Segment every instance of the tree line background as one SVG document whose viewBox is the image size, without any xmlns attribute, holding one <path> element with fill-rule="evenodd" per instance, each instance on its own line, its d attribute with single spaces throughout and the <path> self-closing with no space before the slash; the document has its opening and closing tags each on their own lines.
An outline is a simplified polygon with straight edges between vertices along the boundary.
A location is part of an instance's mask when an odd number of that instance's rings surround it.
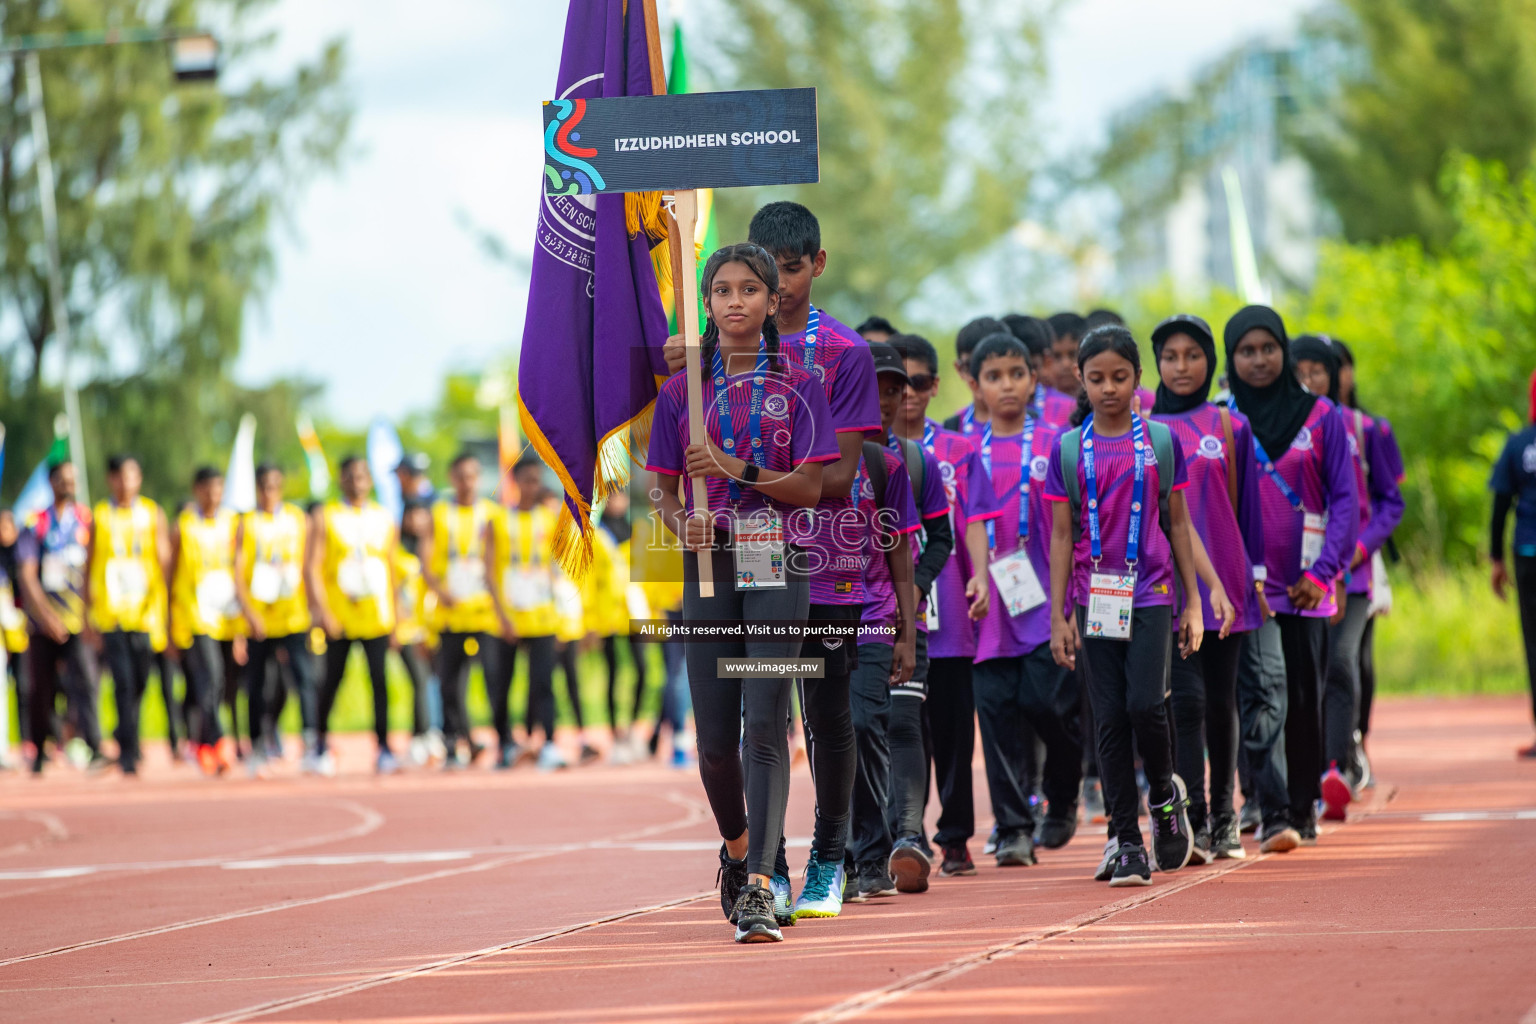
<svg viewBox="0 0 1536 1024">
<path fill-rule="evenodd" d="M 313 411 L 330 457 L 361 444 L 365 424 L 337 424 L 324 417 L 324 382 L 297 377 L 249 387 L 231 378 L 249 317 L 281 271 L 272 258 L 276 237 L 317 175 L 346 173 L 352 105 L 346 86 L 346 41 L 338 38 L 280 74 L 258 71 L 276 39 L 256 25 L 273 0 L 3 0 L 2 37 L 112 25 L 213 25 L 221 35 L 224 71 L 216 86 L 179 87 L 157 47 L 86 49 L 53 54 L 42 63 L 56 173 L 63 261 L 88 450 L 141 453 L 150 496 L 176 504 L 195 463 L 224 463 L 241 413 L 256 414 L 264 455 L 301 466 L 294 414 Z M 1354 56 L 1337 96 L 1288 143 L 1305 158 L 1340 230 L 1322 249 L 1315 283 L 1275 298 L 1295 333 L 1320 330 L 1348 339 L 1357 353 L 1364 404 L 1392 420 L 1406 454 L 1408 516 L 1398 537 L 1416 588 L 1426 594 L 1475 560 L 1485 541 L 1487 471 L 1505 433 L 1525 420 L 1525 382 L 1536 361 L 1536 0 L 1336 0 L 1322 4 L 1302 29 L 1345 45 Z M 797 197 L 818 211 L 831 257 L 817 300 L 847 323 L 877 312 L 949 349 L 956 327 L 978 313 L 1049 313 L 1070 303 L 998 255 L 1021 221 L 1048 225 L 1061 197 L 1108 182 L 1135 152 L 1053 153 L 1038 121 L 1055 0 L 1008 6 L 956 0 L 707 0 L 689 25 L 695 72 L 709 89 L 818 85 L 823 132 L 822 183 L 798 188 L 732 191 L 717 198 L 721 240 L 742 237 L 750 212 L 768 198 Z M 9 503 L 51 439 L 51 419 L 60 408 L 54 311 L 48 298 L 28 108 L 21 61 L 0 64 L 0 412 L 8 430 L 0 503 Z M 465 436 L 493 436 L 497 414 L 485 388 L 506 394 L 507 364 L 449 375 L 419 409 L 398 411 L 404 441 L 444 460 Z M 1168 286 L 1093 299 L 1123 311 L 1139 334 L 1174 310 L 1201 312 L 1218 328 L 1241 301 L 1222 290 L 1179 296 Z M 1152 141 L 1184 115 L 1175 103 L 1149 118 L 1137 134 Z"/>
</svg>

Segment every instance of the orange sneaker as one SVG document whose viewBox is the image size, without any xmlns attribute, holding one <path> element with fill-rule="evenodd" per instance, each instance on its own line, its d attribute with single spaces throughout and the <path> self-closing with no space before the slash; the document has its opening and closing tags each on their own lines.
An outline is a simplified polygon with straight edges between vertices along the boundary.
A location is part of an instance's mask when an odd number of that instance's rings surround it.
<svg viewBox="0 0 1536 1024">
<path fill-rule="evenodd" d="M 196 752 L 197 762 L 204 775 L 211 776 L 219 772 L 218 758 L 215 748 L 211 745 L 204 744 L 198 746 Z"/>
<path fill-rule="evenodd" d="M 214 747 L 218 773 L 223 774 L 231 770 L 235 764 L 236 754 L 234 744 L 230 737 L 226 736 L 221 738 L 215 748 Z"/>
</svg>

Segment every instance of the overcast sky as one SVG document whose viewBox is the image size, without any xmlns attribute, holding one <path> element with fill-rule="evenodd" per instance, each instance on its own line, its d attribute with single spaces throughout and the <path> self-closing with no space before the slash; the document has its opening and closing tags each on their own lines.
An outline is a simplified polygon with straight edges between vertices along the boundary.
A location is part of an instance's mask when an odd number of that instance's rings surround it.
<svg viewBox="0 0 1536 1024">
<path fill-rule="evenodd" d="M 359 426 L 378 414 L 397 416 L 433 404 L 444 372 L 511 357 L 525 313 L 526 282 L 515 269 L 489 260 L 464 220 L 494 232 L 523 254 L 530 251 L 540 174 L 540 103 L 554 86 L 565 4 L 499 0 L 282 0 L 273 17 L 281 33 L 280 62 L 313 53 L 332 35 L 348 37 L 356 154 L 337 176 L 312 186 L 295 216 L 296 232 L 279 241 L 277 285 L 251 319 L 237 375 L 250 384 L 297 372 L 326 382 L 325 412 Z M 1233 3 L 1229 0 L 1069 0 L 1049 40 L 1052 79 L 1043 117 L 1074 143 L 1094 142 L 1110 112 L 1160 86 L 1175 87 L 1204 61 L 1255 35 L 1286 32 L 1315 0 Z M 694 37 L 708 31 L 684 7 L 685 28 Z"/>
</svg>

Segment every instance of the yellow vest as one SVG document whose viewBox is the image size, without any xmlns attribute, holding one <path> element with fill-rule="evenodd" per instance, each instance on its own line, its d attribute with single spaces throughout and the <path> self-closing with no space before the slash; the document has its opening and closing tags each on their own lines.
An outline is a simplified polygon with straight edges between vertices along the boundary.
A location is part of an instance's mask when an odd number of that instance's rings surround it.
<svg viewBox="0 0 1536 1024">
<path fill-rule="evenodd" d="M 179 542 L 177 564 L 172 583 L 172 636 L 179 648 L 189 648 L 193 636 L 204 636 L 221 641 L 233 639 L 242 629 L 243 621 L 236 598 L 233 564 L 236 530 L 240 516 L 232 510 L 221 508 L 208 518 L 194 507 L 182 511 L 177 520 Z"/>
<path fill-rule="evenodd" d="M 308 523 L 304 513 L 295 505 L 286 503 L 270 514 L 259 509 L 242 515 L 244 582 L 252 605 L 268 636 L 274 638 L 304 633 L 311 627 L 303 569 Z"/>
<path fill-rule="evenodd" d="M 367 501 L 360 508 L 341 502 L 328 502 L 323 511 L 325 549 L 322 571 L 327 603 L 346 639 L 369 639 L 390 635 L 395 625 L 394 594 L 391 584 L 391 558 L 395 537 L 394 525 L 386 511 L 377 502 Z"/>
<path fill-rule="evenodd" d="M 94 544 L 90 570 L 91 595 L 90 622 L 100 632 L 116 631 L 148 633 L 156 650 L 163 649 L 165 642 L 166 590 L 157 545 L 159 509 L 155 503 L 141 496 L 124 509 L 108 501 L 98 503 L 93 511 Z"/>
<path fill-rule="evenodd" d="M 16 592 L 10 579 L 0 575 L 0 636 L 3 640 L 5 650 L 13 655 L 27 650 L 28 637 L 25 613 L 20 608 L 16 598 Z M 0 745 L 4 745 L 9 739 L 0 736 Z M 0 678 L 0 691 L 4 690 L 4 680 Z M 0 699 L 9 699 L 1 694 Z"/>
<path fill-rule="evenodd" d="M 485 572 L 484 529 L 503 515 L 502 509 L 489 499 L 479 499 L 467 507 L 451 498 L 435 504 L 432 509 L 433 538 L 432 549 L 432 571 L 442 587 L 455 599 L 452 608 L 437 602 L 433 621 L 438 632 L 472 633 L 498 633 L 499 629 L 491 595 L 484 582 Z"/>
<path fill-rule="evenodd" d="M 642 590 L 653 618 L 663 619 L 666 612 L 681 609 L 683 593 L 683 567 L 681 546 L 653 515 L 634 518 L 632 535 L 629 545 L 630 580 Z"/>
<path fill-rule="evenodd" d="M 529 511 L 510 509 L 491 520 L 496 553 L 493 563 L 493 579 L 500 581 L 502 604 L 518 635 L 531 637 L 556 635 L 559 625 L 554 596 L 554 570 L 552 556 L 557 516 L 549 507 L 539 505 Z"/>
<path fill-rule="evenodd" d="M 626 587 L 628 582 L 627 545 L 616 544 L 613 538 L 605 529 L 598 526 L 594 543 L 594 556 L 582 588 L 586 627 L 588 631 L 604 637 L 628 635 L 631 615 Z"/>
<path fill-rule="evenodd" d="M 402 646 L 430 643 L 434 638 L 428 627 L 430 613 L 435 614 L 435 596 L 428 592 L 419 557 L 397 546 L 395 560 L 395 576 L 398 586 L 398 604 L 400 616 L 395 626 L 395 639 Z"/>
</svg>

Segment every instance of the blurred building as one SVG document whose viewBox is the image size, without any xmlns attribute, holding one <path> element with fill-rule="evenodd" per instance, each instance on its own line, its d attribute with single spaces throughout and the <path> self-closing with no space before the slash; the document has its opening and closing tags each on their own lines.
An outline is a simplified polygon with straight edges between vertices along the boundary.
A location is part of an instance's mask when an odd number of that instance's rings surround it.
<svg viewBox="0 0 1536 1024">
<path fill-rule="evenodd" d="M 1310 168 L 1289 143 L 1332 98 L 1352 56 L 1331 39 L 1303 35 L 1289 41 L 1257 40 L 1198 70 L 1185 90 L 1153 94 L 1112 116 L 1108 141 L 1098 171 L 1120 200 L 1117 272 L 1122 289 L 1135 289 L 1170 279 L 1180 291 L 1200 291 L 1213 284 L 1237 288 L 1223 169 L 1232 167 L 1239 181 L 1262 280 L 1272 289 L 1309 284 L 1314 274 L 1318 239 L 1337 232 L 1337 220 L 1315 192 Z"/>
</svg>

